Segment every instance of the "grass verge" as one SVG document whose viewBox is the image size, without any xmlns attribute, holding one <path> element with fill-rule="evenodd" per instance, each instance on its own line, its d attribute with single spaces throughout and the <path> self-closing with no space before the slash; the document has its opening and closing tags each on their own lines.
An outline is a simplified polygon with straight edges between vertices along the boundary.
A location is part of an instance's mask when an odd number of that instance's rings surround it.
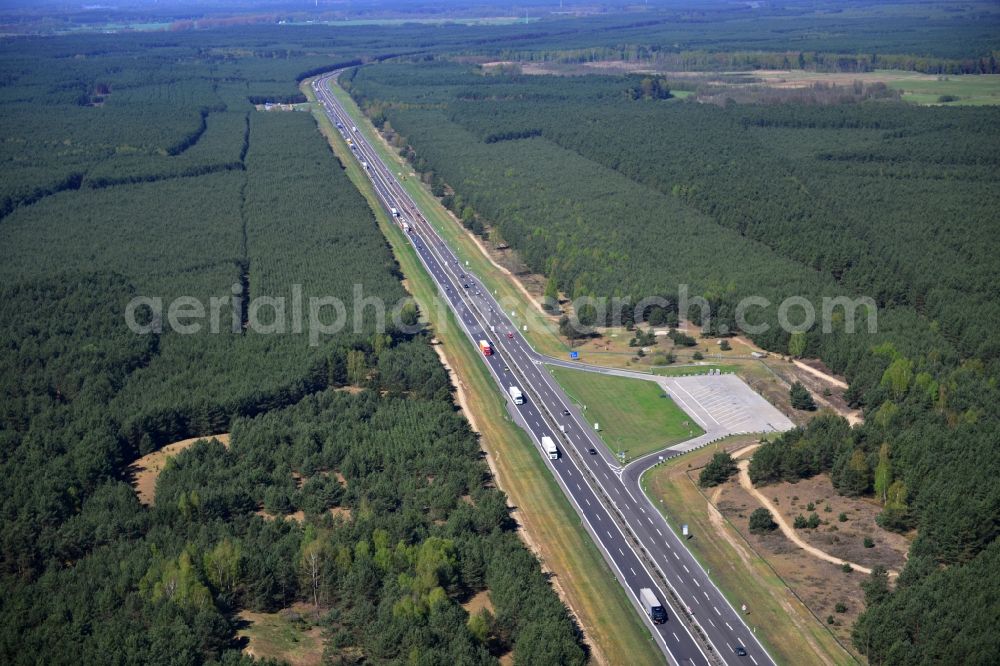
<svg viewBox="0 0 1000 666">
<path fill-rule="evenodd" d="M 712 506 L 686 472 L 689 467 L 700 467 L 716 450 L 714 446 L 672 459 L 650 470 L 642 478 L 643 490 L 668 517 L 672 529 L 687 523 L 693 536 L 685 543 L 735 609 L 746 603 L 750 612 L 744 619 L 778 664 L 802 665 L 855 665 L 856 661 L 816 619 L 765 560 L 756 553 L 733 526 Z M 757 439 L 735 438 L 725 448 L 738 448 Z"/>
<path fill-rule="evenodd" d="M 572 399 L 585 410 L 588 423 L 597 423 L 601 426 L 600 434 L 605 444 L 612 453 L 625 452 L 627 461 L 702 434 L 703 430 L 671 400 L 657 383 L 651 381 L 599 374 L 560 367 L 550 367 L 552 374 Z"/>
<path fill-rule="evenodd" d="M 710 365 L 666 367 L 653 367 L 651 372 L 655 375 L 672 377 L 692 375 L 702 375 L 706 374 L 710 371 L 718 370 L 723 373 L 739 373 L 744 370 L 744 366 L 738 365 L 722 365 L 712 364 Z"/>
<path fill-rule="evenodd" d="M 389 220 L 379 204 L 371 184 L 328 119 L 317 111 L 316 116 L 321 129 L 345 167 L 349 177 L 367 199 L 408 281 L 407 286 L 441 342 L 449 363 L 459 378 L 468 408 L 480 432 L 482 449 L 486 451 L 499 483 L 515 507 L 514 515 L 523 528 L 527 539 L 547 569 L 556 574 L 553 581 L 580 622 L 597 661 L 612 664 L 661 664 L 664 658 L 629 600 L 527 435 L 511 421 L 505 409 L 505 402 L 487 371 L 478 352 L 465 337 L 460 325 L 451 310 L 434 306 L 437 288 L 420 263 L 415 251 L 399 228 Z M 310 81 L 302 84 L 302 91 L 313 99 Z M 427 215 L 423 199 L 416 200 Z"/>
</svg>

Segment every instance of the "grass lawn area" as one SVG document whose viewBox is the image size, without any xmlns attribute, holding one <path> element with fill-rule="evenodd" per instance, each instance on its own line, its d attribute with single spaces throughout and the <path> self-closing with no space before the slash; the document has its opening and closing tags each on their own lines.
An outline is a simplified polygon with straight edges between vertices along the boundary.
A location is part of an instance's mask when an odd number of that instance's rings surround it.
<svg viewBox="0 0 1000 666">
<path fill-rule="evenodd" d="M 612 454 L 622 449 L 630 460 L 702 434 L 701 428 L 669 398 L 665 397 L 664 391 L 655 382 L 600 374 L 557 367 L 549 369 L 573 401 L 586 409 L 586 418 L 589 423 L 598 422 L 602 438 Z"/>
<path fill-rule="evenodd" d="M 480 444 L 496 474 L 498 486 L 509 496 L 510 503 L 518 508 L 512 515 L 522 527 L 524 536 L 577 617 L 597 663 L 648 665 L 661 664 L 664 657 L 609 567 L 526 433 L 512 422 L 506 412 L 505 400 L 487 371 L 478 350 L 467 340 L 451 309 L 432 306 L 438 291 L 404 234 L 379 205 L 370 182 L 325 114 L 315 111 L 320 126 L 351 179 L 368 200 L 407 280 L 407 286 L 433 329 L 466 397 L 469 417 L 480 434 Z M 370 125 L 349 98 L 340 97 L 360 128 L 370 131 Z M 300 88 L 312 100 L 314 95 L 307 79 Z M 426 199 L 416 200 L 430 220 Z M 333 88 L 338 97 L 344 93 L 338 88 Z"/>
<path fill-rule="evenodd" d="M 654 375 L 673 377 L 691 375 L 699 375 L 706 374 L 711 370 L 719 370 L 723 373 L 737 373 L 744 368 L 738 365 L 710 364 L 711 365 L 657 367 L 651 368 Z"/>
<path fill-rule="evenodd" d="M 991 105 L 1000 104 L 1000 75 L 953 75 L 940 77 L 936 80 L 916 79 L 892 81 L 888 83 L 890 87 L 903 90 L 903 100 L 921 104 L 938 104 L 940 95 L 949 95 L 959 98 L 948 105 Z"/>
</svg>

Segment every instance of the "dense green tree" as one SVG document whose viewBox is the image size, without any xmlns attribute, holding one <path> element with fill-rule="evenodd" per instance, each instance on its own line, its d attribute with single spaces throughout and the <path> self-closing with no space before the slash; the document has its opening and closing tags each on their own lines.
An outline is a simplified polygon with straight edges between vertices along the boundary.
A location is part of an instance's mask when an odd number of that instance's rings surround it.
<svg viewBox="0 0 1000 666">
<path fill-rule="evenodd" d="M 879 449 L 878 460 L 874 475 L 874 490 L 876 495 L 884 505 L 888 500 L 888 496 L 889 488 L 892 482 L 892 473 L 889 456 L 890 450 L 888 443 L 883 443 Z"/>
<path fill-rule="evenodd" d="M 733 458 L 728 452 L 723 451 L 715 453 L 699 474 L 699 484 L 704 487 L 709 487 L 718 485 L 728 480 L 737 470 L 737 466 Z"/>
<path fill-rule="evenodd" d="M 788 349 L 788 354 L 797 358 L 802 357 L 806 349 L 806 335 L 804 331 L 798 331 L 793 333 L 789 336 Z"/>
<path fill-rule="evenodd" d="M 767 508 L 759 507 L 750 514 L 749 521 L 749 530 L 753 533 L 761 534 L 772 531 L 778 527 L 777 523 L 773 519 L 771 512 Z"/>
<path fill-rule="evenodd" d="M 799 382 L 794 382 L 790 389 L 790 397 L 792 408 L 805 411 L 816 411 L 816 405 L 812 396 L 806 387 Z"/>
<path fill-rule="evenodd" d="M 554 276 L 550 276 L 546 282 L 546 284 L 543 296 L 546 309 L 552 312 L 559 312 L 559 297 L 558 286 Z"/>
</svg>

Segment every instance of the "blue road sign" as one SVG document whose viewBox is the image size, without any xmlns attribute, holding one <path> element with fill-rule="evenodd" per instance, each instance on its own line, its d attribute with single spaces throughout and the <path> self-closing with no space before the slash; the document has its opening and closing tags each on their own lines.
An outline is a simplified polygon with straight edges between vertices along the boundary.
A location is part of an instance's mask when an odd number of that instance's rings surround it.
<svg viewBox="0 0 1000 666">
<path fill-rule="evenodd" d="M 575 351 L 570 351 L 569 354 L 571 360 L 578 360 L 579 356 L 579 353 Z"/>
</svg>

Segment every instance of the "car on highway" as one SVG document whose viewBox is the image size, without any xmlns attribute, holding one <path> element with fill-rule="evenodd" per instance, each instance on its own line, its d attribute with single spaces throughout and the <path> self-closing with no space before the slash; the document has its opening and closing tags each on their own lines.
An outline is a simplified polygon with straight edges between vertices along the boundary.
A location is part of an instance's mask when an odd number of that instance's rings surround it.
<svg viewBox="0 0 1000 666">
<path fill-rule="evenodd" d="M 596 449 L 597 448 L 591 447 L 588 449 L 588 453 L 591 455 L 597 455 L 598 453 Z"/>
<path fill-rule="evenodd" d="M 513 339 L 514 335 L 513 332 L 508 332 L 507 334 L 507 338 L 509 339 Z"/>
<path fill-rule="evenodd" d="M 737 645 L 734 649 L 735 654 L 738 656 L 747 656 L 747 650 L 741 645 Z"/>
<path fill-rule="evenodd" d="M 469 288 L 469 284 L 465 283 L 464 282 L 463 287 L 467 289 Z"/>
<path fill-rule="evenodd" d="M 563 411 L 562 409 L 562 415 L 567 416 L 571 415 L 570 414 L 569 410 L 564 409 Z"/>
</svg>

